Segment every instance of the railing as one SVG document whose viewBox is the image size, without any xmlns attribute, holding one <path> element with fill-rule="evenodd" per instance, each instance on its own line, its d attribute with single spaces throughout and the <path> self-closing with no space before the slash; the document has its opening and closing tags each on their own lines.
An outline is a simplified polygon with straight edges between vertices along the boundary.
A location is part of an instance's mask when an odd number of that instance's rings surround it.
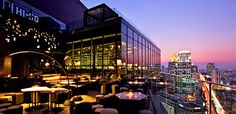
<svg viewBox="0 0 236 114">
<path fill-rule="evenodd" d="M 153 82 L 152 82 L 151 86 L 151 90 L 154 92 L 156 99 L 159 99 L 161 103 L 165 108 L 165 109 L 168 113 L 169 114 L 190 114 L 188 113 L 195 114 L 205 113 L 210 114 L 231 114 L 236 113 L 236 86 L 216 83 L 210 81 L 210 79 L 205 76 L 201 74 L 197 73 L 189 77 L 183 77 L 175 75 L 165 73 L 161 73 L 161 80 L 160 78 Z M 160 106 L 157 106 L 157 104 L 155 104 L 156 110 L 160 110 Z"/>
</svg>

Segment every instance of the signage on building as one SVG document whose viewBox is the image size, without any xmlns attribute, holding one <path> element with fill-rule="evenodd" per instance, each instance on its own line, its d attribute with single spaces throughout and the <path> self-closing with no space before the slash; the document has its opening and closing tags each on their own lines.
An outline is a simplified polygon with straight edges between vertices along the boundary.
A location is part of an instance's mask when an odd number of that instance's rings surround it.
<svg viewBox="0 0 236 114">
<path fill-rule="evenodd" d="M 26 8 L 23 6 L 17 3 L 15 3 L 11 0 L 2 0 L 2 2 L 1 6 L 3 10 L 8 11 L 9 11 L 13 14 L 15 14 L 23 17 L 36 22 L 39 22 L 39 16 L 32 11 L 32 9 Z"/>
</svg>

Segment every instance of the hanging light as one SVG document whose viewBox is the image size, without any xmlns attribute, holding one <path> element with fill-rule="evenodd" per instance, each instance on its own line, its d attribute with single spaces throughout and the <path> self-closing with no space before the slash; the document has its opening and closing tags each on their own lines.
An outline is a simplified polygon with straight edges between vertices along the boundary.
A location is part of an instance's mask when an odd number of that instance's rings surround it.
<svg viewBox="0 0 236 114">
<path fill-rule="evenodd" d="M 46 62 L 45 65 L 47 67 L 51 64 L 48 62 Z"/>
<path fill-rule="evenodd" d="M 9 44 L 10 40 L 9 38 L 5 38 L 5 39 Z"/>
</svg>

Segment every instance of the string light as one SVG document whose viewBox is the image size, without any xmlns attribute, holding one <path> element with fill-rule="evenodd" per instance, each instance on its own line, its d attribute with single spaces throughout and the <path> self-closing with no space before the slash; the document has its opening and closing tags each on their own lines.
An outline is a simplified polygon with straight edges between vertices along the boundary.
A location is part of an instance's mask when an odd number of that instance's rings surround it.
<svg viewBox="0 0 236 114">
<path fill-rule="evenodd" d="M 38 29 L 34 28 L 29 28 L 25 30 L 22 29 L 20 24 L 16 20 L 8 18 L 5 22 L 5 31 L 9 34 L 5 39 L 7 43 L 11 43 L 11 41 L 15 42 L 18 41 L 18 38 L 27 37 L 25 38 L 30 38 L 32 34 L 32 36 L 36 44 L 37 44 L 36 47 L 38 49 L 41 47 L 40 44 L 47 44 L 47 47 L 45 47 L 47 50 L 56 49 L 59 44 L 60 43 L 56 43 L 56 38 L 54 34 L 51 34 L 47 32 L 40 32 Z M 41 40 L 43 42 L 40 42 L 40 38 L 45 40 Z"/>
</svg>

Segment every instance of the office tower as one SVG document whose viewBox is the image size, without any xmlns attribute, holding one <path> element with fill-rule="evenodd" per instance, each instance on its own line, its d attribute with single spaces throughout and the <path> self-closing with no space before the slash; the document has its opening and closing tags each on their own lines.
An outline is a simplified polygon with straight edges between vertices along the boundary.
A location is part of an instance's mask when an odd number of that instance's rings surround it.
<svg viewBox="0 0 236 114">
<path fill-rule="evenodd" d="M 210 75 L 215 68 L 215 67 L 214 63 L 208 63 L 207 66 L 206 70 L 207 68 L 207 74 L 209 74 Z"/>
<path fill-rule="evenodd" d="M 191 63 L 191 52 L 186 50 L 182 51 L 179 51 L 178 55 L 179 59 L 179 62 L 186 62 Z"/>
<path fill-rule="evenodd" d="M 177 94 L 182 95 L 194 95 L 194 87 L 195 83 L 192 78 L 193 71 L 196 72 L 197 70 L 197 68 L 192 66 L 191 59 L 191 52 L 189 51 L 181 51 L 178 53 L 178 57 L 177 55 L 174 55 L 171 59 L 169 63 L 168 69 L 170 74 L 174 74 L 176 75 L 175 86 L 175 90 Z"/>
<path fill-rule="evenodd" d="M 197 66 L 192 64 L 192 72 L 194 73 L 198 73 L 199 71 L 198 72 L 198 67 Z"/>
<path fill-rule="evenodd" d="M 173 55 L 172 56 L 169 63 L 168 64 L 168 73 L 173 74 L 175 74 L 177 67 L 177 63 L 179 60 L 178 56 L 175 54 Z"/>
<path fill-rule="evenodd" d="M 212 70 L 211 74 L 212 82 L 215 83 L 220 83 L 220 71 L 216 68 L 213 70 Z"/>
</svg>

